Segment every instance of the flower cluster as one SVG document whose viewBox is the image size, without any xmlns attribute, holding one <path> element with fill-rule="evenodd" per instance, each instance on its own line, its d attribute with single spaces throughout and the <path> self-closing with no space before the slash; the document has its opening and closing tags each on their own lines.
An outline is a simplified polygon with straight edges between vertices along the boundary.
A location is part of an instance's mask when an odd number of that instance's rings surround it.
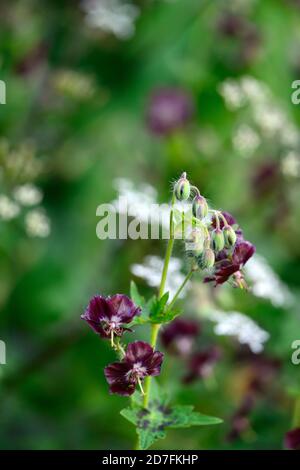
<svg viewBox="0 0 300 470">
<path fill-rule="evenodd" d="M 33 181 L 40 173 L 42 169 L 41 162 L 36 158 L 33 147 L 25 143 L 15 150 L 10 149 L 8 142 L 3 139 L 0 143 L 0 162 L 1 168 L 0 181 L 3 185 L 4 191 L 0 196 L 0 219 L 4 221 L 10 221 L 20 216 L 24 216 L 24 224 L 26 232 L 29 237 L 38 237 L 42 238 L 47 237 L 50 233 L 51 228 L 49 219 L 41 205 L 43 198 L 43 193 L 40 188 L 35 185 Z"/>
<path fill-rule="evenodd" d="M 128 345 L 126 353 L 119 341 L 114 342 L 114 337 L 121 337 L 125 331 L 133 331 L 125 326 L 132 322 L 133 318 L 141 314 L 141 309 L 134 304 L 126 295 L 118 294 L 107 298 L 97 295 L 92 298 L 85 312 L 81 318 L 87 322 L 95 332 L 103 338 L 111 340 L 111 344 L 122 356 L 122 360 L 109 365 L 105 369 L 105 374 L 111 393 L 116 393 L 122 395 L 129 395 L 133 394 L 138 383 L 143 394 L 142 382 L 145 377 L 159 375 L 163 358 L 163 354 L 155 350 L 148 344 L 141 341 L 137 341 Z"/>
</svg>

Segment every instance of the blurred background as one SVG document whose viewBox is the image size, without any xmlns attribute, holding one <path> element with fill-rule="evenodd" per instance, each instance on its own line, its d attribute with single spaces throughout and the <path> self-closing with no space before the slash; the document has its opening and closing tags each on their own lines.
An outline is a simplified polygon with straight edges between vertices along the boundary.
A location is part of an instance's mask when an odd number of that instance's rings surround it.
<svg viewBox="0 0 300 470">
<path fill-rule="evenodd" d="M 118 412 L 128 403 L 126 398 L 109 395 L 102 368 L 115 358 L 109 348 L 79 319 L 92 294 L 128 293 L 132 277 L 145 295 L 150 295 L 156 283 L 155 270 L 165 250 L 165 241 L 99 240 L 96 235 L 96 206 L 115 200 L 124 193 L 135 201 L 169 201 L 171 184 L 184 170 L 214 206 L 232 212 L 242 227 L 246 238 L 256 245 L 257 255 L 246 270 L 251 293 L 224 286 L 214 289 L 195 278 L 181 302 L 187 316 L 200 324 L 196 347 L 203 352 L 217 347 L 220 353 L 206 374 L 198 374 L 189 384 L 180 384 L 188 366 L 178 355 L 168 355 L 163 378 L 173 398 L 183 404 L 194 404 L 198 411 L 223 418 L 223 425 L 169 432 L 166 440 L 156 443 L 159 449 L 282 449 L 285 433 L 299 424 L 300 365 L 292 364 L 292 343 L 300 337 L 299 319 L 300 275 L 300 133 L 300 107 L 291 103 L 292 82 L 300 77 L 300 2 L 296 0 L 241 0 L 212 2 L 208 0 L 89 0 L 77 1 L 31 0 L 0 3 L 0 79 L 6 83 L 6 104 L 0 104 L 0 339 L 6 343 L 6 365 L 0 365 L 1 420 L 0 449 L 131 449 L 135 430 Z M 186 268 L 181 244 L 175 251 L 175 273 Z M 239 314 L 228 327 L 220 328 L 221 315 L 231 319 L 234 311 Z M 147 340 L 148 330 L 138 327 L 135 336 Z M 247 323 L 245 336 L 237 334 Z"/>
</svg>

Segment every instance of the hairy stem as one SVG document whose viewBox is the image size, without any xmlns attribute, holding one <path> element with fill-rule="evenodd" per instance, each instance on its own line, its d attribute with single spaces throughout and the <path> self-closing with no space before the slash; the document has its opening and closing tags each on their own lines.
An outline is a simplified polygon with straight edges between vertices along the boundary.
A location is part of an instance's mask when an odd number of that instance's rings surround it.
<svg viewBox="0 0 300 470">
<path fill-rule="evenodd" d="M 169 264 L 172 253 L 174 242 L 174 229 L 173 210 L 175 202 L 175 195 L 173 194 L 171 206 L 169 228 L 170 226 L 169 232 L 170 234 L 167 246 L 166 252 L 162 274 L 161 279 L 159 290 L 159 299 L 163 296 L 165 288 L 167 277 Z M 150 395 L 151 385 L 151 376 L 147 376 L 145 380 L 144 396 L 143 401 L 143 407 L 146 408 L 148 407 Z M 159 330 L 160 328 L 160 324 L 153 324 L 151 327 L 151 345 L 153 349 L 155 349 Z"/>
</svg>

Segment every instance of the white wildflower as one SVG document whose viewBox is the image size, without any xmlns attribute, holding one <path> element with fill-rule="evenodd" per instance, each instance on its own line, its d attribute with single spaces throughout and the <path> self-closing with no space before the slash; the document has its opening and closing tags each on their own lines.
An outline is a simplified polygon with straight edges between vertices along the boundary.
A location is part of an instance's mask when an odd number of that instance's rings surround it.
<svg viewBox="0 0 300 470">
<path fill-rule="evenodd" d="M 263 351 L 265 342 L 269 339 L 269 333 L 264 330 L 249 317 L 242 313 L 233 311 L 231 312 L 226 312 L 218 310 L 211 312 L 209 318 L 215 323 L 214 332 L 218 335 L 232 336 L 236 337 L 240 344 L 248 346 L 253 353 L 259 353 Z"/>
<path fill-rule="evenodd" d="M 242 89 L 239 84 L 235 81 L 231 79 L 227 79 L 218 87 L 218 91 L 223 98 L 225 103 L 229 110 L 234 111 L 242 107 L 246 104 L 246 98 L 244 93 Z"/>
<path fill-rule="evenodd" d="M 134 185 L 132 181 L 122 178 L 114 180 L 114 185 L 118 192 L 118 197 L 110 203 L 116 208 L 118 213 L 125 214 L 138 220 L 142 223 L 147 223 L 160 226 L 167 232 L 169 228 L 170 208 L 170 204 L 159 204 L 157 198 L 157 190 L 150 185 L 143 183 L 136 187 Z M 176 202 L 175 207 L 177 215 L 183 212 L 187 213 L 188 210 L 191 210 L 191 204 L 184 202 Z"/>
<path fill-rule="evenodd" d="M 135 26 L 134 22 L 140 13 L 138 7 L 130 3 L 123 3 L 119 0 L 85 0 L 81 3 L 83 8 L 86 13 L 86 23 L 91 27 L 100 29 L 105 32 L 110 32 L 120 39 L 128 39 L 135 33 Z"/>
<path fill-rule="evenodd" d="M 16 187 L 14 191 L 14 197 L 21 205 L 26 206 L 32 206 L 40 203 L 43 197 L 43 194 L 41 190 L 35 186 L 31 184 L 24 184 L 24 185 Z"/>
<path fill-rule="evenodd" d="M 290 305 L 292 301 L 292 295 L 287 287 L 279 278 L 268 263 L 265 258 L 257 254 L 255 254 L 247 263 L 244 267 L 247 278 L 251 281 L 253 294 L 258 297 L 270 300 L 273 305 L 277 307 L 285 307 Z"/>
<path fill-rule="evenodd" d="M 260 128 L 262 132 L 267 136 L 265 137 L 271 137 L 281 132 L 286 124 L 286 116 L 282 110 L 273 105 L 261 105 L 256 107 L 254 111 L 254 119 L 256 123 Z"/>
<path fill-rule="evenodd" d="M 131 266 L 131 271 L 134 275 L 143 279 L 152 287 L 159 287 L 161 279 L 161 275 L 163 267 L 164 260 L 159 257 L 155 256 L 147 256 L 144 260 L 144 264 L 135 264 Z M 176 258 L 171 258 L 169 265 L 167 280 L 165 288 L 165 291 L 169 291 L 169 296 L 170 300 L 174 297 L 175 293 L 183 282 L 185 278 L 181 271 L 182 263 L 180 259 Z M 184 296 L 186 289 L 180 294 L 180 298 Z M 186 284 L 186 288 L 190 288 L 190 283 Z"/>
<path fill-rule="evenodd" d="M 282 172 L 285 176 L 290 177 L 299 177 L 300 175 L 300 155 L 293 151 L 290 151 L 289 153 L 285 155 L 281 163 L 281 166 Z"/>
<path fill-rule="evenodd" d="M 18 205 L 8 197 L 6 195 L 2 194 L 1 196 L 0 194 L 0 218 L 4 220 L 10 220 L 18 216 L 20 209 Z"/>
<path fill-rule="evenodd" d="M 253 77 L 249 76 L 245 76 L 241 78 L 240 85 L 242 90 L 250 104 L 254 105 L 254 106 L 260 103 L 265 102 L 270 98 L 270 93 L 268 87 L 263 83 Z"/>
<path fill-rule="evenodd" d="M 31 237 L 39 237 L 44 238 L 50 235 L 50 220 L 42 210 L 38 209 L 35 209 L 28 212 L 25 217 L 25 226 L 27 234 Z"/>
<path fill-rule="evenodd" d="M 240 153 L 246 156 L 251 155 L 258 147 L 260 143 L 260 139 L 258 134 L 256 133 L 254 129 L 249 126 L 245 124 L 241 124 L 233 137 L 233 147 Z"/>
</svg>

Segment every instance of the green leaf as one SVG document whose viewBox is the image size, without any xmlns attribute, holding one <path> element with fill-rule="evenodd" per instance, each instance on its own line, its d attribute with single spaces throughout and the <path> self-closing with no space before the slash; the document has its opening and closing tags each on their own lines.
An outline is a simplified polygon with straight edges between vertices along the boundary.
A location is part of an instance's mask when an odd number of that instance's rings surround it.
<svg viewBox="0 0 300 470">
<path fill-rule="evenodd" d="M 194 426 L 198 426 L 218 424 L 222 423 L 222 420 L 218 418 L 205 415 L 195 411 L 193 411 L 193 406 L 175 406 L 172 411 L 170 419 L 174 422 L 168 427 L 175 428 L 184 428 Z"/>
<path fill-rule="evenodd" d="M 131 281 L 130 288 L 130 296 L 134 303 L 138 306 L 142 308 L 145 306 L 145 298 L 139 294 L 138 289 L 134 281 Z"/>
<path fill-rule="evenodd" d="M 162 395 L 157 387 L 151 397 L 148 410 L 135 403 L 131 408 L 127 408 L 121 411 L 121 415 L 130 422 L 136 426 L 136 430 L 139 437 L 139 444 L 141 449 L 146 449 L 151 446 L 154 442 L 165 437 L 168 428 L 187 428 L 193 426 L 198 426 L 218 424 L 222 422 L 221 419 L 205 415 L 198 412 L 194 411 L 192 406 L 177 406 L 171 407 L 167 404 L 166 397 Z"/>
</svg>

